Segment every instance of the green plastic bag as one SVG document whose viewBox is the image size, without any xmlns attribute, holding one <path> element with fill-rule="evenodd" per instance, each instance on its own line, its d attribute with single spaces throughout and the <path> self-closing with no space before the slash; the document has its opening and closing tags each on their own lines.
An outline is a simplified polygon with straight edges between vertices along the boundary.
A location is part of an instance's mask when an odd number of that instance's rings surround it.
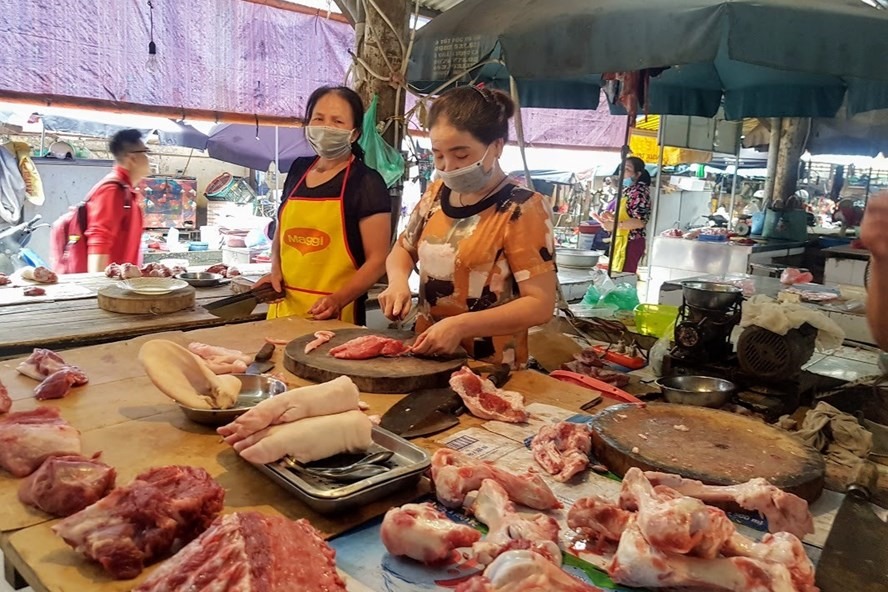
<svg viewBox="0 0 888 592">
<path fill-rule="evenodd" d="M 404 174 L 405 168 L 405 162 L 399 151 L 387 144 L 378 132 L 376 127 L 378 96 L 374 95 L 373 99 L 365 114 L 364 119 L 362 133 L 358 143 L 365 152 L 365 165 L 379 172 L 389 189 L 398 182 Z"/>
</svg>

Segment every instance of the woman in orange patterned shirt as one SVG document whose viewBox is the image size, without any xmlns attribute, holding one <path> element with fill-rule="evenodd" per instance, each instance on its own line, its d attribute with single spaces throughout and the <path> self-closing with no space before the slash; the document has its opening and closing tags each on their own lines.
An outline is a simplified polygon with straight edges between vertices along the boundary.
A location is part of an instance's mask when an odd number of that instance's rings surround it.
<svg viewBox="0 0 888 592">
<path fill-rule="evenodd" d="M 387 259 L 388 288 L 378 298 L 387 318 L 403 319 L 411 308 L 411 295 L 407 280 L 415 265 L 419 267 L 420 285 L 414 353 L 429 355 L 451 354 L 461 346 L 476 359 L 522 367 L 528 359 L 527 328 L 549 321 L 555 307 L 556 281 L 551 207 L 544 196 L 513 183 L 500 167 L 499 160 L 508 137 L 508 123 L 516 108 L 508 95 L 498 91 L 465 86 L 445 93 L 434 102 L 429 112 L 428 123 L 438 179 L 431 185 L 411 215 L 407 226 Z"/>
</svg>

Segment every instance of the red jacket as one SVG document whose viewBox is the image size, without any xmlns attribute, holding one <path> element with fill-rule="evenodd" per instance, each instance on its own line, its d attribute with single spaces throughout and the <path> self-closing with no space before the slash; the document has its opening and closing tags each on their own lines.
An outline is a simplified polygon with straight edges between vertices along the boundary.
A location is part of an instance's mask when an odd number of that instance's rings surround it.
<svg viewBox="0 0 888 592">
<path fill-rule="evenodd" d="M 87 227 L 84 233 L 87 243 L 88 254 L 109 254 L 109 263 L 129 263 L 140 265 L 142 261 L 141 246 L 141 239 L 143 228 L 143 214 L 135 192 L 132 187 L 128 171 L 120 166 L 115 166 L 111 173 L 91 190 L 86 202 L 87 210 Z M 75 262 L 76 272 L 87 272 L 87 261 Z M 120 181 L 124 187 L 117 183 L 108 183 L 109 179 Z"/>
</svg>

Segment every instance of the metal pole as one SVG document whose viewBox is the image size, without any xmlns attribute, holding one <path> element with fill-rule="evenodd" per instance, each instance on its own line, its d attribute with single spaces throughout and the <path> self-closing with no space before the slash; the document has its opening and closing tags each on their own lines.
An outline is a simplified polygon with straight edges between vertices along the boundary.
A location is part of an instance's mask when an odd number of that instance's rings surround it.
<svg viewBox="0 0 888 592">
<path fill-rule="evenodd" d="M 658 148 L 657 175 L 656 179 L 654 197 L 651 204 L 653 216 L 650 222 L 650 232 L 648 236 L 647 251 L 651 252 L 654 238 L 657 236 L 657 230 L 659 203 L 661 192 L 663 157 L 664 159 L 664 129 L 667 116 L 661 115 L 659 121 L 658 132 L 657 136 Z M 646 302 L 650 302 L 651 296 L 651 287 L 652 271 L 650 262 L 650 258 L 646 254 L 647 264 L 646 289 Z"/>
<path fill-rule="evenodd" d="M 525 145 L 523 129 L 523 123 L 519 98 L 519 94 L 516 80 L 510 76 L 510 91 L 511 97 L 515 105 L 515 116 L 514 123 L 520 152 L 522 159 L 527 187 L 534 191 L 533 182 L 526 158 Z"/>
<path fill-rule="evenodd" d="M 731 194 L 729 210 L 729 229 L 733 231 L 733 219 L 735 203 L 737 181 L 740 159 L 739 150 L 737 151 L 735 162 L 735 169 L 732 182 Z"/>
</svg>

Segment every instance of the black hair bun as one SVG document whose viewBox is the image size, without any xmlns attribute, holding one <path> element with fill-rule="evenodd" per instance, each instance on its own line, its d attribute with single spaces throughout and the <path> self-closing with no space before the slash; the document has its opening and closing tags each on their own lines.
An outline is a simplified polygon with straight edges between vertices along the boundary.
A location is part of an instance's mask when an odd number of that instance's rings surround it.
<svg viewBox="0 0 888 592">
<path fill-rule="evenodd" d="M 502 91 L 494 89 L 486 89 L 486 92 L 489 93 L 490 100 L 498 105 L 505 119 L 509 119 L 513 117 L 515 113 L 515 104 L 511 97 L 506 93 Z"/>
</svg>

